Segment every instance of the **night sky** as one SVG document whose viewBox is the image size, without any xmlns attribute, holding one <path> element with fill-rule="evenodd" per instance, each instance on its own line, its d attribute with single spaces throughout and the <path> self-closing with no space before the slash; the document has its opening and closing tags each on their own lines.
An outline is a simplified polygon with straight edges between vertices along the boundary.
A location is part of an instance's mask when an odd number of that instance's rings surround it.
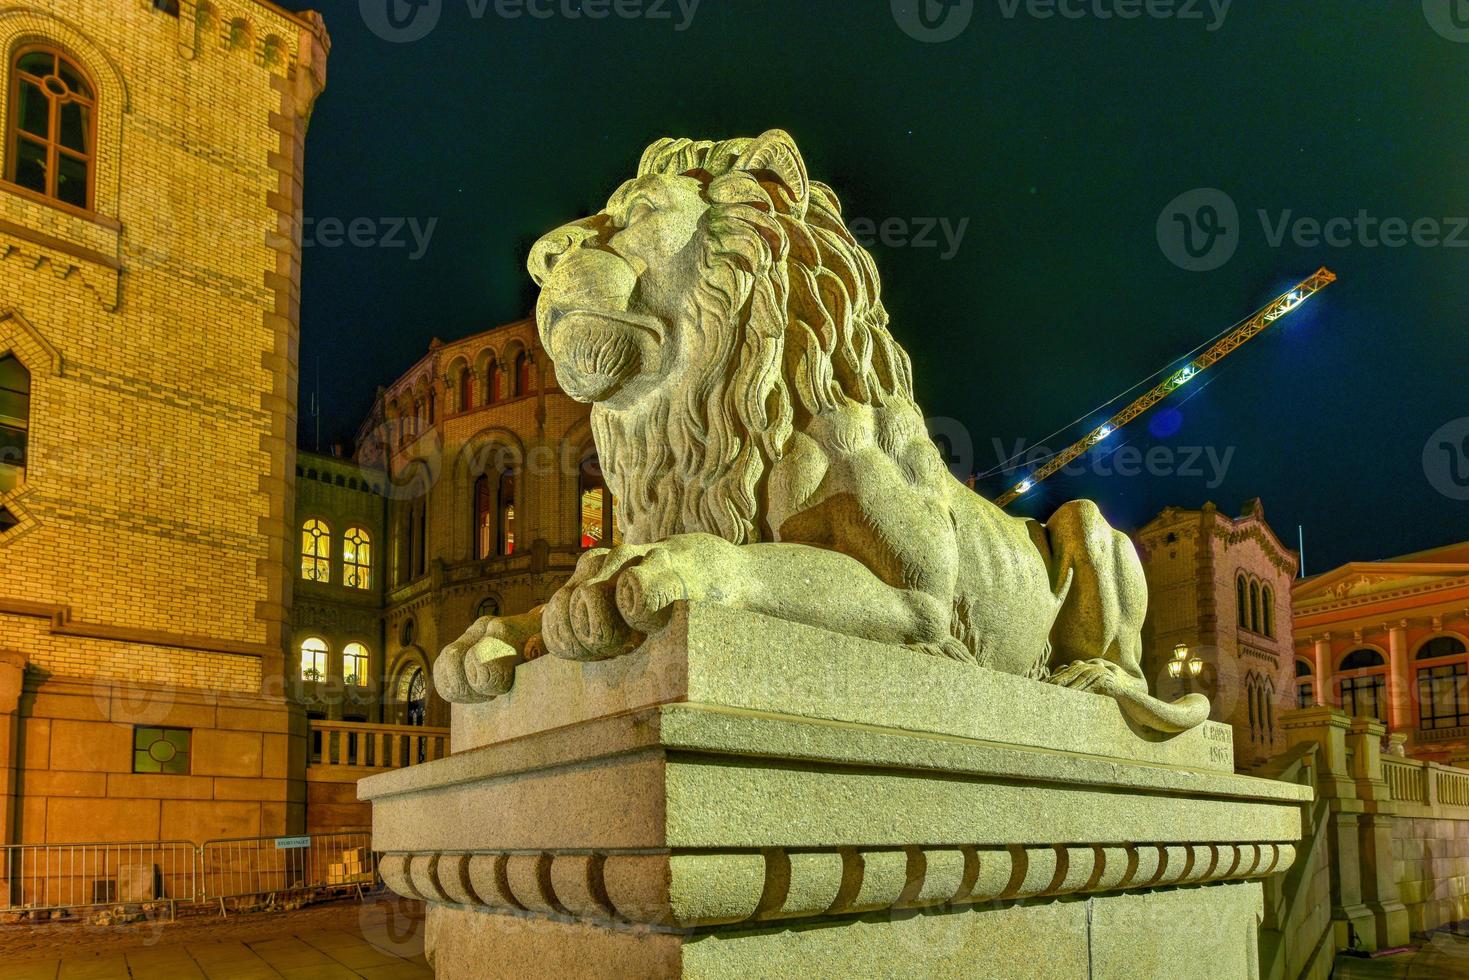
<svg viewBox="0 0 1469 980">
<path fill-rule="evenodd" d="M 973 444 L 973 470 L 988 470 L 1179 358 L 1324 264 L 1340 281 L 1108 443 L 1141 457 L 1143 475 L 1117 476 L 1111 460 L 1050 481 L 1011 510 L 1043 517 L 1063 499 L 1093 497 L 1116 525 L 1133 529 L 1168 504 L 1195 507 L 1210 499 L 1231 515 L 1255 495 L 1288 545 L 1304 524 L 1308 573 L 1469 538 L 1469 420 L 1466 319 L 1469 308 L 1469 120 L 1469 33 L 1447 18 L 1450 1 L 1237 0 L 1222 21 L 1207 1 L 1159 5 L 1199 17 L 1098 18 L 1129 0 L 1069 0 L 1084 18 L 1036 17 L 1015 0 L 960 0 L 939 31 L 972 19 L 953 40 L 920 43 L 899 25 L 915 23 L 909 0 L 705 0 L 687 23 L 677 0 L 657 1 L 667 18 L 570 18 L 585 0 L 549 0 L 551 19 L 497 17 L 494 0 L 442 0 L 437 26 L 422 40 L 391 44 L 367 27 L 391 0 L 287 0 L 286 7 L 322 9 L 334 40 L 328 88 L 318 105 L 308 140 L 306 216 L 314 222 L 413 218 L 428 247 L 362 247 L 315 242 L 304 254 L 301 445 L 317 446 L 309 399 L 320 375 L 322 445 L 353 435 L 375 393 L 424 353 L 433 336 L 451 340 L 527 314 L 535 297 L 523 261 L 538 234 L 593 210 L 632 172 L 645 145 L 661 135 L 720 138 L 784 127 L 798 140 L 813 176 L 836 188 L 849 221 L 903 219 L 903 231 L 872 242 L 895 335 L 913 358 L 919 402 L 953 445 Z M 1159 241 L 1169 203 L 1194 188 L 1221 189 L 1240 212 L 1201 272 L 1179 268 Z M 1334 245 L 1276 228 L 1301 218 L 1339 221 Z M 1386 218 L 1419 227 L 1419 242 L 1397 246 Z M 1021 478 L 1023 470 L 981 483 L 993 495 Z M 1075 426 L 1047 443 L 1058 450 L 1085 431 Z"/>
</svg>

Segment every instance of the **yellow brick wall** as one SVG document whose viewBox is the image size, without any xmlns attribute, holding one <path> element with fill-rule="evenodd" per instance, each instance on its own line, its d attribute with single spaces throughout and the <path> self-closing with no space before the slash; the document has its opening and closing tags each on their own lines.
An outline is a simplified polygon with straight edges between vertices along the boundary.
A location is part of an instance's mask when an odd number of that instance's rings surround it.
<svg viewBox="0 0 1469 980">
<path fill-rule="evenodd" d="M 83 622 L 279 648 L 284 616 L 279 546 L 263 530 L 284 523 L 293 473 L 287 460 L 294 423 L 295 296 L 271 276 L 297 268 L 299 251 L 282 235 L 282 205 L 298 182 L 289 129 L 304 130 L 312 73 L 325 50 L 303 23 L 255 0 L 219 0 L 202 8 L 187 0 L 178 19 L 153 9 L 149 0 L 27 0 L 0 11 L 0 40 L 7 68 L 16 45 L 41 41 L 61 47 L 88 71 L 99 91 L 95 215 L 88 217 L 0 188 L 0 318 L 0 350 L 17 349 L 32 372 L 30 463 L 25 484 L 4 501 L 28 518 L 22 534 L 0 538 L 0 558 L 7 571 L 0 598 L 62 605 Z M 240 19 L 248 36 L 237 45 L 230 23 Z M 60 361 L 39 363 L 48 346 Z"/>
<path fill-rule="evenodd" d="M 0 843 L 210 837 L 298 832 L 304 825 L 305 725 L 301 710 L 287 699 L 280 674 L 291 595 L 285 558 L 294 487 L 302 160 L 311 105 L 324 84 L 329 40 L 318 16 L 292 16 L 263 0 L 182 0 L 178 17 L 154 9 L 151 0 L 22 0 L 0 8 L 0 121 L 9 119 L 9 64 L 20 45 L 56 46 L 88 74 L 97 94 L 93 199 L 88 210 L 69 208 L 0 182 L 0 352 L 13 351 L 32 372 L 26 480 L 0 500 L 22 523 L 0 537 L 0 651 L 19 652 L 26 660 L 25 688 L 18 705 L 20 758 L 0 761 L 23 772 L 15 823 L 1 827 Z M 132 773 L 134 728 L 141 725 L 188 728 L 193 746 L 190 773 L 165 776 Z"/>
</svg>

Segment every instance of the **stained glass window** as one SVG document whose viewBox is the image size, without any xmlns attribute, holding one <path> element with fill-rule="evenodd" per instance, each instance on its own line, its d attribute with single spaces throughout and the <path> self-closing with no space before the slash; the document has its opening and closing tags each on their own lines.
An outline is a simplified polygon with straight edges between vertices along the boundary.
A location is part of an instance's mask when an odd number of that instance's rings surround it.
<svg viewBox="0 0 1469 980">
<path fill-rule="evenodd" d="M 360 527 L 350 527 L 344 536 L 343 547 L 344 582 L 347 587 L 366 590 L 371 588 L 371 538 L 368 532 Z"/>
<path fill-rule="evenodd" d="M 191 730 L 148 727 L 136 727 L 134 734 L 134 749 L 133 772 L 155 774 L 188 774 L 190 770 L 190 750 Z"/>
<path fill-rule="evenodd" d="M 306 581 L 327 583 L 330 579 L 330 556 L 331 546 L 329 525 L 324 521 L 315 518 L 305 521 L 302 532 L 302 578 Z"/>
</svg>

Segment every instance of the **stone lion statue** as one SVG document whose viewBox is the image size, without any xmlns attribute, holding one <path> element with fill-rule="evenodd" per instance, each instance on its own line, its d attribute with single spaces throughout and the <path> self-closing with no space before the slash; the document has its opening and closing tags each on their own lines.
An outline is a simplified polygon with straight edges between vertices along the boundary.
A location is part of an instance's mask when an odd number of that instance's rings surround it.
<svg viewBox="0 0 1469 980">
<path fill-rule="evenodd" d="M 913 396 L 910 361 L 889 331 L 874 261 L 847 231 L 833 190 L 811 178 L 791 136 L 772 130 L 757 138 L 704 141 L 664 138 L 646 149 L 636 176 L 616 190 L 600 213 L 549 232 L 530 251 L 529 272 L 540 288 L 537 325 L 563 391 L 588 404 L 604 476 L 615 498 L 625 544 L 586 551 L 570 581 L 545 604 L 523 615 L 482 618 L 441 652 L 434 669 L 437 688 L 450 702 L 483 702 L 510 690 L 516 665 L 541 653 L 585 661 L 621 656 L 664 625 L 679 599 L 719 603 L 1115 698 L 1135 724 L 1157 731 L 1182 731 L 1205 720 L 1209 702 L 1197 694 L 1170 705 L 1150 697 L 1140 663 L 1147 588 L 1135 548 L 1087 501 L 1064 504 L 1046 525 L 1009 515 L 953 478 L 942 462 Z"/>
</svg>

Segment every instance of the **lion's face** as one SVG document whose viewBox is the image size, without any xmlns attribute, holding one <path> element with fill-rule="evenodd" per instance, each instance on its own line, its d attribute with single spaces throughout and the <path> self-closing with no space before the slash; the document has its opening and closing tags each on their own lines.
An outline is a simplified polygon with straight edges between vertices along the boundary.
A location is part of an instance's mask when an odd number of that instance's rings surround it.
<svg viewBox="0 0 1469 980">
<path fill-rule="evenodd" d="M 531 276 L 541 288 L 536 314 L 542 343 L 555 362 L 560 385 L 572 398 L 616 408 L 628 406 L 667 383 L 680 369 L 679 353 L 696 306 L 692 298 L 705 248 L 707 203 L 699 179 L 650 173 L 627 182 L 612 195 L 601 213 L 557 229 L 542 237 L 532 249 L 528 263 Z"/>
</svg>

